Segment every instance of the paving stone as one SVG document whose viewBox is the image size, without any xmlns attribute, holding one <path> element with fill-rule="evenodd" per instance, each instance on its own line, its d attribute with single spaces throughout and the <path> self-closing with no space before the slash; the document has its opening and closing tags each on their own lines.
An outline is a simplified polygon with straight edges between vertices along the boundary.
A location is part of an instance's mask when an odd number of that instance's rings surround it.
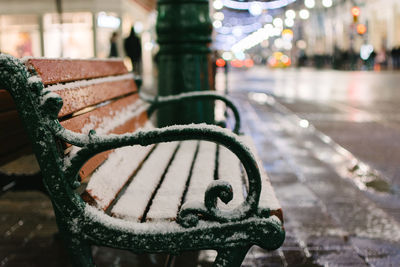
<svg viewBox="0 0 400 267">
<path fill-rule="evenodd" d="M 400 244 L 391 242 L 383 242 L 382 240 L 378 240 L 370 239 L 366 238 L 352 237 L 351 242 L 358 250 L 360 255 L 365 258 L 366 261 L 372 265 L 377 266 L 400 266 Z"/>
</svg>

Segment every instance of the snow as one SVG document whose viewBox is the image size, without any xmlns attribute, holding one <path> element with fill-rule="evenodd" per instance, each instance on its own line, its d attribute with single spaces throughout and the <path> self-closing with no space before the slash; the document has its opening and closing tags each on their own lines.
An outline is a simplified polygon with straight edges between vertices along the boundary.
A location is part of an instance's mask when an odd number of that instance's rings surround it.
<svg viewBox="0 0 400 267">
<path fill-rule="evenodd" d="M 113 208 L 112 213 L 117 217 L 139 222 L 145 212 L 154 191 L 158 186 L 171 157 L 178 146 L 178 142 L 160 144 L 141 167 L 129 186 Z M 136 146 L 116 150 L 110 157 L 94 174 L 87 190 L 98 202 L 98 208 L 106 209 L 110 203 L 138 166 L 138 162 L 150 151 L 150 147 L 145 148 Z M 147 219 L 156 221 L 165 220 L 174 220 L 176 216 L 191 165 L 197 141 L 182 142 L 182 147 L 178 150 L 175 160 L 166 174 L 165 179 L 154 198 L 147 215 Z M 202 140 L 199 144 L 199 152 L 193 168 L 192 176 L 184 202 L 203 203 L 206 189 L 214 178 L 216 147 L 215 143 Z M 222 180 L 229 182 L 233 186 L 234 196 L 233 200 L 226 205 L 219 201 L 218 207 L 224 210 L 232 210 L 244 202 L 242 172 L 239 159 L 228 149 L 220 144 L 218 177 Z M 86 134 L 97 124 L 96 131 L 99 135 L 106 134 L 115 128 L 146 110 L 148 106 L 141 103 L 135 103 L 116 113 L 111 113 L 109 117 L 103 118 L 91 117 L 90 122 L 81 131 Z M 197 129 L 204 132 L 217 130 L 238 142 L 246 143 L 255 151 L 254 144 L 251 143 L 251 139 L 246 137 L 239 137 L 228 130 L 223 130 L 219 127 L 202 124 L 194 124 L 183 126 L 177 125 L 159 129 L 151 128 L 148 123 L 146 128 L 141 131 L 136 131 L 133 135 L 137 134 L 138 138 L 149 130 L 155 135 L 161 134 L 165 131 L 180 131 L 188 128 Z M 280 206 L 274 194 L 267 175 L 261 170 L 262 188 L 260 202 L 260 208 L 278 209 Z M 258 165 L 262 167 L 261 161 L 256 157 Z M 72 155 L 80 148 L 74 148 Z"/>
<path fill-rule="evenodd" d="M 138 116 L 144 112 L 148 109 L 149 104 L 138 100 L 136 102 L 128 106 L 117 112 L 112 112 L 106 117 L 102 117 L 90 116 L 90 122 L 85 125 L 80 131 L 80 133 L 85 134 L 85 138 L 89 139 L 87 135 L 91 130 L 95 130 L 98 135 L 104 134 L 103 135 L 110 133 L 114 129 L 121 125 L 122 125 L 131 119 Z M 69 166 L 71 158 L 82 148 L 75 146 L 73 146 L 69 155 L 64 158 L 65 166 Z M 141 128 L 136 129 L 145 130 L 154 129 L 153 123 L 148 122 Z M 74 139 L 73 132 L 64 131 L 63 135 L 68 135 L 69 139 Z M 98 123 L 97 127 L 94 126 Z"/>
<path fill-rule="evenodd" d="M 98 210 L 98 209 L 87 204 L 85 207 L 85 216 L 90 220 L 94 222 L 100 222 L 108 227 L 135 234 L 161 234 L 190 232 L 193 230 L 190 228 L 184 228 L 175 222 L 167 221 L 161 221 L 142 223 L 135 222 L 109 216 L 103 212 Z M 197 227 L 201 229 L 211 228 L 223 228 L 224 226 L 233 225 L 237 223 L 231 223 L 221 224 L 214 222 L 208 222 L 200 221 Z M 271 222 L 277 224 L 281 224 L 280 220 L 276 216 L 272 216 L 267 219 Z M 260 219 L 258 218 L 251 218 L 246 220 L 249 222 L 256 221 Z M 238 238 L 241 236 L 237 236 Z"/>
<path fill-rule="evenodd" d="M 37 60 L 37 59 L 44 60 L 48 60 L 67 61 L 105 61 L 103 62 L 112 61 L 121 61 L 124 59 L 120 58 L 95 58 L 81 59 L 65 57 L 61 58 L 43 57 L 36 57 L 31 56 L 27 56 L 20 58 L 21 63 L 25 63 L 32 59 Z"/>
<path fill-rule="evenodd" d="M 187 92 L 176 95 L 172 95 L 159 97 L 156 99 L 161 102 L 164 101 L 168 101 L 177 99 L 181 99 L 183 96 L 187 97 L 191 97 L 201 95 L 214 95 L 223 96 L 223 95 L 213 91 L 195 91 L 191 92 Z"/>
<path fill-rule="evenodd" d="M 42 82 L 42 79 L 38 76 L 32 76 L 28 78 L 28 83 L 33 83 Z"/>
<path fill-rule="evenodd" d="M 86 191 L 96 200 L 98 208 L 106 209 L 126 182 L 131 176 L 145 157 L 151 150 L 152 146 L 148 146 L 144 147 L 140 146 L 134 146 L 132 147 L 124 147 L 117 149 L 109 155 L 108 159 L 93 173 L 87 186 Z"/>
<path fill-rule="evenodd" d="M 132 220 L 139 220 L 143 214 L 155 188 L 156 188 L 178 144 L 177 142 L 172 142 L 168 143 L 161 143 L 145 162 L 138 173 L 135 176 L 133 180 L 126 190 L 125 194 L 122 196 L 112 210 L 112 213 L 121 218 L 129 218 Z"/>
<path fill-rule="evenodd" d="M 208 186 L 214 179 L 215 162 L 216 150 L 216 144 L 211 142 L 200 142 L 199 150 L 196 161 L 193 168 L 193 171 L 186 198 L 185 202 L 199 202 L 203 203 L 204 201 L 205 192 Z"/>
<path fill-rule="evenodd" d="M 174 219 L 178 213 L 178 209 L 181 203 L 181 199 L 189 174 L 196 148 L 198 144 L 198 141 L 183 141 L 172 163 L 167 172 L 163 182 L 153 201 L 147 217 L 152 220 L 158 220 L 168 218 Z"/>
<path fill-rule="evenodd" d="M 262 162 L 258 156 L 257 151 L 253 142 L 252 138 L 249 136 L 241 136 L 240 138 L 251 150 L 256 160 L 261 176 L 261 180 L 262 188 L 260 196 L 259 207 L 260 208 L 267 208 L 272 210 L 276 210 L 281 208 L 280 204 L 276 197 L 269 178 L 264 170 Z"/>
<path fill-rule="evenodd" d="M 71 82 L 64 84 L 60 84 L 52 85 L 45 88 L 48 90 L 53 91 L 57 91 L 67 89 L 76 89 L 88 86 L 102 83 L 118 81 L 125 80 L 133 80 L 135 76 L 131 73 L 127 73 L 129 74 L 125 74 L 116 76 L 111 76 L 102 78 L 98 78 L 89 80 L 83 80 L 72 82 Z"/>
<path fill-rule="evenodd" d="M 19 59 L 16 58 L 6 54 L 0 53 L 0 60 L 4 61 L 8 61 L 9 64 L 18 65 L 21 63 Z"/>
<path fill-rule="evenodd" d="M 42 94 L 41 99 L 41 100 L 40 104 L 43 105 L 44 105 L 49 98 L 59 98 L 61 97 L 57 94 L 53 92 L 49 91 L 46 93 L 45 91 L 45 94 Z"/>
<path fill-rule="evenodd" d="M 233 198 L 226 206 L 219 200 L 219 208 L 230 209 L 234 208 L 240 205 L 244 201 L 243 188 L 244 186 L 242 180 L 242 172 L 240 166 L 240 160 L 236 156 L 236 155 L 229 150 L 223 146 L 219 146 L 219 157 L 218 161 L 219 161 L 218 175 L 220 180 L 226 181 L 230 183 L 232 187 L 234 193 Z"/>
<path fill-rule="evenodd" d="M 133 146 L 116 149 L 102 165 L 93 173 L 86 190 L 99 202 L 96 208 L 85 205 L 85 215 L 96 221 L 100 221 L 112 227 L 123 229 L 134 232 L 148 231 L 162 233 L 181 231 L 187 231 L 174 222 L 169 222 L 161 219 L 174 217 L 180 204 L 180 198 L 184 189 L 184 185 L 189 172 L 197 141 L 182 142 L 173 162 L 169 169 L 148 213 L 148 218 L 154 218 L 155 223 L 142 224 L 138 223 L 145 211 L 151 196 L 159 184 L 165 170 L 180 142 L 160 143 L 144 164 L 140 166 L 141 161 L 148 154 L 152 147 Z M 195 163 L 185 202 L 189 203 L 193 201 L 203 207 L 205 191 L 214 178 L 216 144 L 211 142 L 203 141 L 199 143 L 199 152 Z M 69 138 L 89 141 L 87 134 L 97 124 L 96 131 L 101 136 L 96 136 L 100 142 L 115 135 L 105 135 L 115 128 L 146 110 L 149 106 L 137 103 L 119 112 L 113 113 L 107 118 L 92 117 L 90 122 L 82 130 L 86 135 L 64 131 L 59 131 Z M 242 174 L 236 156 L 221 145 L 220 152 L 220 166 L 218 173 L 220 178 L 229 182 L 235 191 L 234 199 L 228 208 L 235 207 L 243 201 L 241 194 L 243 186 L 241 176 Z M 66 84 L 59 84 L 46 87 L 51 92 L 44 95 L 41 100 L 44 104 L 48 98 L 57 97 L 56 92 L 60 90 L 88 86 L 100 83 L 134 79 L 132 74 L 125 74 L 111 77 L 80 81 Z M 192 125 L 186 126 L 173 126 L 162 129 L 152 130 L 154 135 L 161 134 L 165 131 L 174 130 L 181 131 L 188 128 L 197 129 L 204 132 L 218 130 L 232 140 L 246 143 L 255 151 L 254 144 L 246 137 L 241 139 L 228 130 L 224 130 L 219 127 L 202 124 L 198 125 Z M 262 186 L 260 206 L 275 209 L 280 208 L 272 189 L 267 175 L 262 170 L 262 163 L 256 155 L 257 163 L 261 170 Z M 139 169 L 126 191 L 113 208 L 112 212 L 117 217 L 125 219 L 112 218 L 99 209 L 105 209 L 136 169 Z M 146 125 L 147 129 L 131 134 L 121 135 L 125 137 L 136 137 L 140 139 L 142 134 L 147 132 L 150 126 Z M 0 60 L 7 60 L 16 64 L 21 61 L 0 54 Z M 218 224 L 211 222 L 204 222 L 200 221 L 198 227 L 210 227 Z M 28 79 L 28 83 L 38 83 L 41 79 L 35 76 Z M 71 155 L 66 158 L 66 162 L 81 148 L 73 147 Z M 187 93 L 188 96 L 203 94 L 198 92 Z M 231 238 L 244 238 L 247 236 L 239 234 Z M 71 223 L 78 227 L 79 219 Z M 165 97 L 158 100 L 167 100 L 175 97 Z"/>
<path fill-rule="evenodd" d="M 81 133 L 88 134 L 90 130 L 95 129 L 97 134 L 106 134 L 110 132 L 119 126 L 124 124 L 131 119 L 137 117 L 148 110 L 149 104 L 139 100 L 130 105 L 117 112 L 113 111 L 106 117 L 102 117 L 90 116 L 90 122 L 85 125 L 81 130 Z M 96 128 L 93 126 L 97 124 L 99 125 Z M 149 127 L 149 123 L 147 128 L 152 128 L 154 127 Z"/>
</svg>

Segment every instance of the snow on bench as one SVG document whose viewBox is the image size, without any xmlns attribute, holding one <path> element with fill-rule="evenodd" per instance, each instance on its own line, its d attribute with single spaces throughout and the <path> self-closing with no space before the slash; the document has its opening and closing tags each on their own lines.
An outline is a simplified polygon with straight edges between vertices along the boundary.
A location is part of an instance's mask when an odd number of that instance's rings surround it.
<svg viewBox="0 0 400 267">
<path fill-rule="evenodd" d="M 148 117 L 159 105 L 195 99 L 222 100 L 234 111 L 235 119 L 240 120 L 237 110 L 229 100 L 210 92 L 194 92 L 184 95 L 152 99 L 151 103 L 141 100 L 132 75 L 127 70 L 121 60 L 84 60 L 29 58 L 23 64 L 20 60 L 1 54 L 0 61 L 7 68 L 0 68 L 1 81 L 16 101 L 18 112 L 11 105 L 0 107 L 0 111 L 7 114 L 7 121 L 18 113 L 22 118 L 31 137 L 34 151 L 41 167 L 44 182 L 54 205 L 58 223 L 74 259 L 83 266 L 92 266 L 90 245 L 96 244 L 131 250 L 137 252 L 161 252 L 174 253 L 190 249 L 216 249 L 220 252 L 216 263 L 220 265 L 241 249 L 256 244 L 267 249 L 277 249 L 284 240 L 282 213 L 269 180 L 263 169 L 251 139 L 236 135 L 231 131 L 215 126 L 206 125 L 174 126 L 162 129 L 154 128 Z M 7 102 L 11 96 L 0 89 L 0 104 Z M 18 138 L 19 143 L 28 144 L 18 134 L 23 134 L 22 127 L 17 127 L 14 132 Z M 218 197 L 227 201 L 230 195 L 229 189 L 233 191 L 233 199 L 226 205 Z M 241 261 L 247 249 L 243 249 L 237 261 Z M 0 155 L 11 150 L 0 147 Z M 240 122 L 235 125 L 235 132 L 239 131 Z M 246 167 L 242 166 L 237 156 L 241 158 Z M 246 170 L 252 177 L 246 177 Z M 261 175 L 261 192 L 259 196 L 260 182 Z"/>
</svg>

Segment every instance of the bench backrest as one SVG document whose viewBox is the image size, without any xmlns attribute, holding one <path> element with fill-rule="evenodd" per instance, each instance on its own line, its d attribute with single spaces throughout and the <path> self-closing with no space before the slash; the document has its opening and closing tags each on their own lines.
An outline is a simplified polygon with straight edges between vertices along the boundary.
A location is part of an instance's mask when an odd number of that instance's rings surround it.
<svg viewBox="0 0 400 267">
<path fill-rule="evenodd" d="M 13 160 L 22 155 L 31 153 L 32 150 L 29 144 L 29 140 L 25 130 L 24 129 L 21 122 L 17 111 L 12 98 L 8 92 L 4 89 L 0 89 L 0 157 L 0 165 L 8 162 Z"/>
<path fill-rule="evenodd" d="M 135 103 L 138 99 L 137 89 L 132 75 L 128 73 L 127 69 L 121 60 L 81 60 L 32 58 L 27 60 L 25 64 L 30 72 L 38 75 L 46 89 L 53 91 L 60 95 L 63 100 L 63 106 L 58 115 L 61 124 L 68 129 L 80 132 L 84 125 L 90 124 L 93 119 L 97 118 L 96 123 L 92 122 L 93 128 L 97 128 L 109 115 L 111 111 L 118 112 Z M 17 157 L 24 153 L 31 152 L 28 136 L 20 121 L 19 116 L 12 98 L 8 92 L 0 89 L 0 130 L 0 164 L 4 163 Z M 147 119 L 144 113 L 115 129 L 111 129 L 106 133 L 122 133 L 135 130 L 138 123 L 143 124 Z"/>
<path fill-rule="evenodd" d="M 43 59 L 29 59 L 26 64 L 28 68 L 33 70 L 39 75 L 46 89 L 56 93 L 63 99 L 63 105 L 58 115 L 61 125 L 67 129 L 75 132 L 88 134 L 89 130 L 95 129 L 98 132 L 104 134 L 112 133 L 117 134 L 132 132 L 146 123 L 147 119 L 147 115 L 145 110 L 133 117 L 125 118 L 122 114 L 125 109 L 132 109 L 141 104 L 138 95 L 138 90 L 135 84 L 132 74 L 128 72 L 122 61 L 118 60 L 67 60 L 59 59 L 55 60 Z M 99 165 L 105 160 L 109 151 L 98 155 L 89 161 L 81 170 L 80 174 L 82 179 L 86 178 Z M 66 149 L 71 146 L 68 144 L 64 144 Z M 118 116 L 118 122 L 113 121 Z"/>
<path fill-rule="evenodd" d="M 56 117 L 64 128 L 79 133 L 88 134 L 90 130 L 94 129 L 101 134 L 133 132 L 147 123 L 147 105 L 139 99 L 138 89 L 135 83 L 133 74 L 129 73 L 122 60 L 81 60 L 32 58 L 25 61 L 25 67 L 20 67 L 20 61 L 16 67 L 16 76 L 21 84 L 7 84 L 2 88 L 9 88 L 13 97 L 5 90 L 0 90 L 0 121 L 2 125 L 0 135 L 0 156 L 10 154 L 19 155 L 10 151 L 16 152 L 21 149 L 29 152 L 29 141 L 26 132 L 37 136 L 31 138 L 41 146 L 43 142 L 50 143 L 44 147 L 57 147 L 58 155 L 51 161 L 58 162 L 62 161 L 73 148 L 70 144 L 57 140 L 49 131 L 45 134 L 51 134 L 51 138 L 37 138 L 46 133 L 37 133 L 37 131 L 46 131 L 47 125 L 43 125 L 42 117 L 49 116 L 43 112 L 43 104 L 46 94 L 56 93 L 62 98 L 63 104 Z M 90 175 L 107 157 L 110 151 L 106 151 L 97 155 L 87 162 L 79 172 L 82 179 Z M 34 88 L 28 88 L 31 83 L 38 82 L 40 77 L 40 92 L 35 92 Z M 18 119 L 21 113 L 27 128 L 32 127 L 26 131 Z M 12 98 L 16 99 L 17 105 L 13 103 Z M 12 71 L 7 69 L 7 76 Z M 25 83 L 20 81 L 26 79 Z"/>
<path fill-rule="evenodd" d="M 32 59 L 26 61 L 26 65 L 30 72 L 39 76 L 44 86 L 48 87 L 53 85 L 55 91 L 54 84 L 62 84 L 63 89 L 57 91 L 63 99 L 64 105 L 58 116 L 62 118 L 87 107 L 124 95 L 136 93 L 137 89 L 131 77 L 112 82 L 98 82 L 92 85 L 83 86 L 76 91 L 77 81 L 87 81 L 90 85 L 90 80 L 105 77 L 127 74 L 128 72 L 122 61 L 82 60 L 54 59 Z M 0 125 L 2 125 L 0 133 L 0 164 L 17 157 L 24 152 L 30 152 L 29 140 L 25 131 L 20 121 L 19 116 L 11 96 L 7 91 L 0 88 Z M 110 86 L 114 89 L 109 91 Z"/>
</svg>

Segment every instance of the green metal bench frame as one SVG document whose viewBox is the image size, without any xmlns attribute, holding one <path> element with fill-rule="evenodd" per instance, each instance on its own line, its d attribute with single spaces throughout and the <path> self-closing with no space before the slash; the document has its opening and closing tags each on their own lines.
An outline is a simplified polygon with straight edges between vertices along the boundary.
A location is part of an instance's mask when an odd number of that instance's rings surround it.
<svg viewBox="0 0 400 267">
<path fill-rule="evenodd" d="M 213 266 L 240 266 L 249 248 L 254 244 L 269 250 L 277 249 L 284 242 L 285 234 L 281 221 L 276 216 L 270 216 L 270 211 L 258 207 L 261 188 L 260 174 L 255 159 L 248 148 L 239 141 L 236 134 L 216 126 L 202 125 L 175 126 L 120 135 L 97 135 L 93 130 L 87 135 L 75 133 L 65 129 L 58 122 L 57 115 L 62 106 L 62 101 L 59 96 L 43 89 L 43 84 L 32 76 L 21 61 L 3 53 L 0 57 L 0 88 L 5 88 L 12 95 L 22 120 L 30 137 L 43 177 L 43 181 L 53 205 L 59 229 L 70 251 L 74 266 L 94 266 L 91 251 L 91 245 L 99 245 L 129 250 L 139 253 L 167 253 L 174 254 L 188 250 L 213 249 L 219 252 Z M 75 190 L 79 186 L 78 173 L 83 164 L 90 158 L 100 152 L 124 146 L 140 145 L 144 146 L 156 143 L 196 139 L 215 142 L 229 148 L 242 162 L 249 180 L 249 193 L 242 205 L 232 211 L 224 211 L 217 208 L 217 198 L 226 203 L 232 199 L 233 195 L 230 185 L 222 181 L 215 181 L 208 187 L 202 204 L 198 206 L 183 205 L 176 223 L 165 224 L 166 228 L 141 225 L 126 222 L 105 215 L 86 204 Z M 220 99 L 233 109 L 237 121 L 234 132 L 238 133 L 240 125 L 239 113 L 230 101 L 220 95 L 213 93 L 190 93 L 179 97 L 154 98 L 147 114 L 162 106 L 192 99 Z M 71 160 L 70 165 L 64 162 L 58 146 L 59 139 L 83 148 Z"/>
</svg>

